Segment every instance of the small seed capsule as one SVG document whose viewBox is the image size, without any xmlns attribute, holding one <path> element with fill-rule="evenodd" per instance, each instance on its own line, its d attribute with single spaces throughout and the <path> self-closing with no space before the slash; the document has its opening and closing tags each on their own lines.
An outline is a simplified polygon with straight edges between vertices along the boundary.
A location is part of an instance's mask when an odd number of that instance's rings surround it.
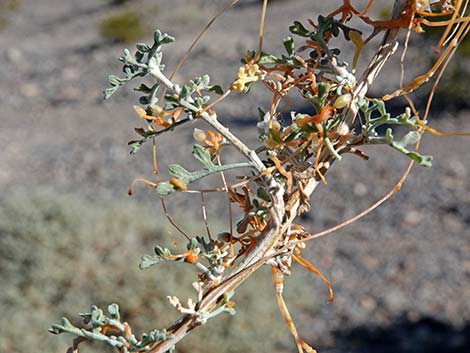
<svg viewBox="0 0 470 353">
<path fill-rule="evenodd" d="M 136 105 L 134 106 L 133 107 L 134 111 L 138 117 L 142 119 L 146 119 L 147 117 L 147 112 L 141 107 Z"/>
<path fill-rule="evenodd" d="M 272 124 L 271 126 L 274 131 L 279 132 L 281 129 L 281 124 L 275 119 L 274 119 L 271 124 Z"/>
<path fill-rule="evenodd" d="M 340 109 L 344 108 L 350 104 L 352 98 L 351 94 L 348 93 L 337 97 L 337 98 L 334 103 L 334 108 L 339 109 Z"/>
<path fill-rule="evenodd" d="M 165 110 L 160 106 L 157 104 L 150 106 L 149 107 L 151 111 L 152 115 L 157 116 L 163 116 L 165 114 Z"/>
<path fill-rule="evenodd" d="M 196 142 L 200 143 L 204 143 L 204 142 L 207 138 L 207 137 L 204 131 L 200 129 L 196 128 L 195 128 L 193 132 L 193 137 Z"/>
<path fill-rule="evenodd" d="M 411 109 L 410 107 L 406 107 L 405 110 L 405 115 L 406 119 L 409 119 L 411 116 Z"/>
<path fill-rule="evenodd" d="M 348 125 L 344 122 L 341 122 L 338 126 L 336 132 L 341 136 L 347 135 L 349 133 L 349 129 Z"/>
</svg>

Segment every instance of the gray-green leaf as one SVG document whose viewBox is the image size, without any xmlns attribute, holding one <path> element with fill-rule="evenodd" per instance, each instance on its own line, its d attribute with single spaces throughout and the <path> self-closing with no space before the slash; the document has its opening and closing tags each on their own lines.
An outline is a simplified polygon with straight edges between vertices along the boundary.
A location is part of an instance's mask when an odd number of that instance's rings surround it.
<svg viewBox="0 0 470 353">
<path fill-rule="evenodd" d="M 141 257 L 141 261 L 139 265 L 139 268 L 142 270 L 147 269 L 162 262 L 162 258 L 158 256 L 145 255 Z"/>
<path fill-rule="evenodd" d="M 211 159 L 211 155 L 207 149 L 199 145 L 195 145 L 194 144 L 192 153 L 194 158 L 200 162 L 204 168 L 210 170 L 214 168 L 215 166 Z"/>
</svg>

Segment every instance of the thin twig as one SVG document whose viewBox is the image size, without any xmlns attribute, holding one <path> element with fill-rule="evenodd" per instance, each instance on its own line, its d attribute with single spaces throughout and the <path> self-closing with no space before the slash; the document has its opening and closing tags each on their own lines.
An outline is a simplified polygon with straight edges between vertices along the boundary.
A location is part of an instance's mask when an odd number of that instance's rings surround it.
<svg viewBox="0 0 470 353">
<path fill-rule="evenodd" d="M 247 147 L 240 139 L 230 132 L 228 128 L 222 124 L 217 120 L 216 116 L 212 115 L 205 111 L 201 111 L 199 116 L 221 134 L 225 139 L 242 153 L 248 160 L 252 161 L 256 169 L 260 173 L 264 171 L 265 167 L 256 152 Z M 149 73 L 156 78 L 160 82 L 169 90 L 173 93 L 179 95 L 180 93 L 180 88 L 177 86 L 162 73 L 158 68 L 159 67 L 154 67 Z"/>
<path fill-rule="evenodd" d="M 208 236 L 211 241 L 212 239 L 207 217 L 206 205 L 204 196 L 204 192 L 201 192 L 200 195 L 201 199 L 202 211 L 205 228 Z"/>
<path fill-rule="evenodd" d="M 190 239 L 189 235 L 180 228 L 173 220 L 169 214 L 168 210 L 167 209 L 166 204 L 163 198 L 164 197 L 160 197 L 162 207 L 164 211 L 164 213 L 167 219 L 173 227 L 179 231 L 187 240 L 191 240 Z"/>
</svg>

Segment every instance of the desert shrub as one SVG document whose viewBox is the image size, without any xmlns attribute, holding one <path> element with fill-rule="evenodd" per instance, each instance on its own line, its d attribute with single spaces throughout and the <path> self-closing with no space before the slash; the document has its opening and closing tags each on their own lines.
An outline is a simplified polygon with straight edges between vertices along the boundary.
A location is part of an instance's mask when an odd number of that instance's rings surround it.
<svg viewBox="0 0 470 353">
<path fill-rule="evenodd" d="M 119 6 L 120 5 L 121 5 L 132 2 L 132 1 L 136 1 L 134 0 L 111 0 L 111 4 Z"/>
<path fill-rule="evenodd" d="M 444 111 L 451 112 L 458 109 L 470 107 L 470 92 L 468 88 L 468 83 L 467 79 L 470 73 L 469 66 L 470 68 L 470 62 L 468 58 L 463 58 L 455 61 L 450 64 L 447 70 L 447 75 L 442 79 L 440 84 L 436 90 L 436 96 L 434 104 L 438 111 Z"/>
<path fill-rule="evenodd" d="M 153 211 L 129 201 L 111 201 L 95 202 L 84 200 L 76 195 L 59 195 L 53 192 L 19 192 L 0 205 L 0 276 L 2 283 L 0 294 L 0 310 L 3 318 L 0 322 L 0 352 L 29 352 L 33 346 L 37 351 L 58 352 L 65 346 L 68 337 L 57 338 L 46 333 L 51 317 L 88 311 L 90 303 L 105 305 L 110 300 L 127 303 L 121 314 L 139 330 L 149 330 L 155 321 L 164 325 L 176 318 L 172 315 L 162 316 L 162 312 L 169 312 L 166 296 L 178 291 L 188 296 L 193 295 L 193 290 L 187 286 L 194 274 L 183 266 L 165 266 L 159 270 L 142 272 L 138 268 L 139 258 L 156 244 L 168 239 L 167 229 Z M 197 353 L 213 351 L 228 353 L 252 350 L 263 352 L 271 352 L 287 338 L 272 299 L 269 280 L 265 274 L 260 273 L 253 282 L 247 284 L 240 292 L 239 303 L 241 309 L 237 319 L 229 316 L 222 318 L 218 326 L 202 330 L 182 344 L 181 349 Z M 307 288 L 299 281 L 293 280 L 291 284 L 292 293 L 297 293 L 306 299 L 300 303 L 311 308 L 312 302 L 308 297 Z M 269 328 L 261 329 L 251 315 L 270 322 Z M 261 300 L 258 294 L 260 290 L 269 294 L 267 300 Z M 267 339 L 259 340 L 260 334 Z"/>
<path fill-rule="evenodd" d="M 10 17 L 14 11 L 18 9 L 21 4 L 21 0 L 0 0 L 0 31 L 7 27 L 8 26 Z"/>
<path fill-rule="evenodd" d="M 10 11 L 17 10 L 21 4 L 21 1 L 19 0 L 0 0 L 0 10 L 5 11 Z"/>
<path fill-rule="evenodd" d="M 104 18 L 99 25 L 99 29 L 101 34 L 104 38 L 109 40 L 128 43 L 136 41 L 148 34 L 148 29 L 143 22 L 141 14 L 132 10 L 125 10 Z"/>
</svg>

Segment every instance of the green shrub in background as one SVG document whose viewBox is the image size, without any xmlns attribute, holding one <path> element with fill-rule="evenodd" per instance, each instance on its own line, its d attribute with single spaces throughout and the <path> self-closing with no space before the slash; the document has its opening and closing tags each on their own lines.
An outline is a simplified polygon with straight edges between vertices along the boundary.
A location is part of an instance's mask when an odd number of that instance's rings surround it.
<svg viewBox="0 0 470 353">
<path fill-rule="evenodd" d="M 0 322 L 0 352 L 29 352 L 33 346 L 38 352 L 59 352 L 69 343 L 69 336 L 50 336 L 47 332 L 52 317 L 59 317 L 64 314 L 72 316 L 76 312 L 88 312 L 90 303 L 106 306 L 109 300 L 127 303 L 120 314 L 138 330 L 148 330 L 156 323 L 166 325 L 176 317 L 162 317 L 160 313 L 171 312 L 166 296 L 176 292 L 188 297 L 194 296 L 194 290 L 188 286 L 194 276 L 185 265 L 177 266 L 165 265 L 160 269 L 149 271 L 139 271 L 138 266 L 141 254 L 148 252 L 156 243 L 171 242 L 172 238 L 179 239 L 177 233 L 172 237 L 154 212 L 131 202 L 91 202 L 72 196 L 59 195 L 48 192 L 18 193 L 4 204 L 0 204 L 0 276 L 2 283 L 0 294 L 0 310 L 3 318 Z M 267 273 L 258 273 L 255 281 L 250 281 L 241 289 L 237 298 L 240 309 L 236 319 L 228 315 L 220 318 L 218 324 L 203 328 L 183 342 L 180 346 L 181 351 L 230 353 L 250 351 L 272 352 L 284 341 L 289 341 L 288 333 L 283 326 L 273 300 L 260 300 L 259 292 L 271 294 L 271 281 Z M 305 298 L 300 304 L 312 309 L 312 300 L 308 294 L 309 287 L 294 278 L 289 283 L 289 294 Z M 253 316 L 271 324 L 263 331 Z M 93 351 L 94 345 L 81 348 L 83 352 Z"/>
<path fill-rule="evenodd" d="M 468 79 L 470 72 L 470 60 L 467 58 L 461 58 L 452 62 L 447 69 L 447 74 L 441 81 L 440 85 L 437 87 L 436 92 L 435 105 L 438 106 L 438 110 L 450 111 L 453 109 L 457 109 L 465 107 L 470 107 L 470 92 L 468 89 Z M 470 47 L 470 41 L 465 44 Z"/>
<path fill-rule="evenodd" d="M 132 2 L 130 1 L 136 1 L 134 0 L 113 0 L 110 2 L 114 5 L 118 5 L 116 6 L 122 5 L 128 3 Z"/>
<path fill-rule="evenodd" d="M 470 72 L 470 41 L 468 37 L 466 37 L 459 46 L 456 52 L 457 58 L 449 63 L 447 70 L 447 74 L 442 77 L 441 83 L 437 86 L 435 104 L 439 106 L 441 110 L 457 109 L 457 108 L 470 106 L 470 92 L 468 89 L 468 79 Z M 435 40 L 439 36 L 439 32 L 433 28 L 425 28 L 430 37 Z M 437 57 L 432 57 L 429 61 L 434 62 Z M 467 17 L 469 14 L 468 9 L 466 13 Z"/>
<path fill-rule="evenodd" d="M 467 35 L 462 41 L 458 47 L 456 53 L 456 59 L 451 61 L 448 66 L 446 75 L 444 75 L 436 89 L 434 105 L 440 110 L 450 110 L 470 106 L 470 94 L 467 87 L 468 86 L 467 79 L 470 72 L 470 40 Z M 426 40 L 433 42 L 439 39 L 442 33 L 437 27 L 424 26 Z M 450 20 L 451 15 L 435 17 L 434 21 L 441 21 Z M 432 55 L 428 58 L 431 65 L 438 59 L 439 55 Z M 467 17 L 470 13 L 470 9 L 467 8 L 463 13 Z"/>
<path fill-rule="evenodd" d="M 111 15 L 103 19 L 99 26 L 100 33 L 104 38 L 109 40 L 127 43 L 137 41 L 150 32 L 143 22 L 142 17 L 138 12 L 130 10 L 124 10 L 124 11 Z"/>
<path fill-rule="evenodd" d="M 0 0 L 0 10 L 5 11 L 13 11 L 18 9 L 21 3 L 21 1 L 19 0 Z"/>
<path fill-rule="evenodd" d="M 9 18 L 14 11 L 18 9 L 22 1 L 18 0 L 0 0 L 0 31 L 4 29 L 8 26 L 9 22 Z"/>
</svg>

